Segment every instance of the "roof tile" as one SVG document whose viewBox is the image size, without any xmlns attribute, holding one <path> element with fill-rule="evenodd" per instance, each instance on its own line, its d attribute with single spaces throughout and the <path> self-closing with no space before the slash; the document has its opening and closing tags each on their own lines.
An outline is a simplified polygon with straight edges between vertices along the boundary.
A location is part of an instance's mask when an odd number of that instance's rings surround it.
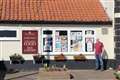
<svg viewBox="0 0 120 80">
<path fill-rule="evenodd" d="M 105 22 L 110 20 L 109 19 L 104 9 L 99 1 L 100 0 L 0 0 L 0 20 L 7 20 L 24 21 L 42 21 L 40 20 L 49 21 L 77 21 L 88 22 L 105 21 Z"/>
</svg>

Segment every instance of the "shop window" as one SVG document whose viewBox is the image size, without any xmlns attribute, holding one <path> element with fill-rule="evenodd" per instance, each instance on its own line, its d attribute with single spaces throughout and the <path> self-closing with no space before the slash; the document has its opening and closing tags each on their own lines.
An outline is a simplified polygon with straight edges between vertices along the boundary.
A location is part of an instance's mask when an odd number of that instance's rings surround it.
<svg viewBox="0 0 120 80">
<path fill-rule="evenodd" d="M 52 31 L 50 30 L 44 30 L 43 33 L 43 51 L 46 52 L 52 52 L 53 50 L 53 44 Z"/>
<path fill-rule="evenodd" d="M 93 30 L 58 30 L 54 29 L 52 30 L 43 30 L 43 36 L 42 34 L 43 44 L 43 52 L 64 52 L 62 53 L 67 52 L 92 52 L 94 51 L 94 47 L 95 31 Z"/>
<path fill-rule="evenodd" d="M 67 31 L 61 31 L 57 30 L 55 33 L 55 51 L 58 52 L 67 52 L 68 50 L 68 40 Z"/>
<path fill-rule="evenodd" d="M 17 34 L 16 30 L 0 30 L 0 37 L 17 37 Z"/>
<path fill-rule="evenodd" d="M 82 49 L 82 42 L 83 40 L 82 31 L 71 31 L 70 34 L 71 38 L 70 43 L 71 52 L 72 51 L 80 52 Z"/>
</svg>

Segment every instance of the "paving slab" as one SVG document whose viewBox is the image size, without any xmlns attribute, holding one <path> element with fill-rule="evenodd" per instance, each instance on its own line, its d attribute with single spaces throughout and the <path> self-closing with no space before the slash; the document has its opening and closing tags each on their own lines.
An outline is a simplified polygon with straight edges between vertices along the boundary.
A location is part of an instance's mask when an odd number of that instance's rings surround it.
<svg viewBox="0 0 120 80">
<path fill-rule="evenodd" d="M 35 76 L 35 74 L 38 74 L 38 71 L 22 71 L 17 73 L 13 73 L 13 74 L 6 74 L 5 80 L 17 80 L 21 78 L 25 78 L 30 76 L 31 77 L 31 76 L 37 77 Z M 25 79 L 25 80 L 27 80 Z M 24 79 L 23 79 L 24 80 Z M 30 79 L 29 80 L 30 80 Z"/>
<path fill-rule="evenodd" d="M 74 77 L 74 79 L 72 80 L 115 80 L 115 76 L 113 75 L 114 71 L 112 70 L 99 71 L 93 70 L 72 70 L 71 72 Z"/>
<path fill-rule="evenodd" d="M 91 70 L 70 70 L 70 73 L 73 77 L 74 78 L 69 80 L 116 80 L 114 75 L 112 74 L 116 71 L 112 70 L 99 71 Z M 40 74 L 36 71 L 28 71 L 26 72 L 22 72 L 14 74 L 7 74 L 5 80 L 38 80 L 38 74 Z M 61 78 L 61 79 L 58 80 L 65 80 Z"/>
<path fill-rule="evenodd" d="M 70 74 L 69 70 L 64 70 L 60 68 L 61 69 L 56 70 L 50 69 L 52 70 L 46 70 L 43 68 L 42 67 L 39 71 L 38 78 L 38 80 L 70 80 Z"/>
</svg>

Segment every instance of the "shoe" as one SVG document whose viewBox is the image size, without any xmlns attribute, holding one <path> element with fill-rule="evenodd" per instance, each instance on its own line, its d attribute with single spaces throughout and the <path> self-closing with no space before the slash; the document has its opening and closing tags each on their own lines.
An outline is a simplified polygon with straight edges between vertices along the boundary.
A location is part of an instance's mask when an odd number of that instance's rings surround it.
<svg viewBox="0 0 120 80">
<path fill-rule="evenodd" d="M 101 70 L 98 68 L 94 69 L 97 70 Z"/>
<path fill-rule="evenodd" d="M 104 71 L 104 69 L 101 69 L 101 71 Z"/>
<path fill-rule="evenodd" d="M 105 70 L 102 66 L 101 69 L 101 71 L 104 71 Z"/>
</svg>

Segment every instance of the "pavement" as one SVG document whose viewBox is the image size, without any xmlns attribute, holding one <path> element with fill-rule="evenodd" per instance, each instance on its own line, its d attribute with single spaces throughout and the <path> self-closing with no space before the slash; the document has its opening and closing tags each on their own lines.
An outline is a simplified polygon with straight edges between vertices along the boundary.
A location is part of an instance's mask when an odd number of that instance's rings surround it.
<svg viewBox="0 0 120 80">
<path fill-rule="evenodd" d="M 21 72 L 10 74 L 6 74 L 5 79 L 6 80 L 37 80 L 38 72 L 39 71 L 19 71 Z"/>
<path fill-rule="evenodd" d="M 95 70 L 70 70 L 71 75 L 72 73 L 73 79 L 68 79 L 71 80 L 116 80 L 114 75 L 112 74 L 116 71 L 112 70 L 98 71 L 100 70 L 97 71 Z M 6 74 L 5 80 L 38 80 L 38 71 L 23 71 L 21 72 L 20 72 L 12 74 Z"/>
<path fill-rule="evenodd" d="M 101 71 L 89 70 L 72 70 L 71 73 L 73 74 L 74 78 L 73 80 L 116 80 L 113 74 L 115 72 L 112 70 Z"/>
</svg>

